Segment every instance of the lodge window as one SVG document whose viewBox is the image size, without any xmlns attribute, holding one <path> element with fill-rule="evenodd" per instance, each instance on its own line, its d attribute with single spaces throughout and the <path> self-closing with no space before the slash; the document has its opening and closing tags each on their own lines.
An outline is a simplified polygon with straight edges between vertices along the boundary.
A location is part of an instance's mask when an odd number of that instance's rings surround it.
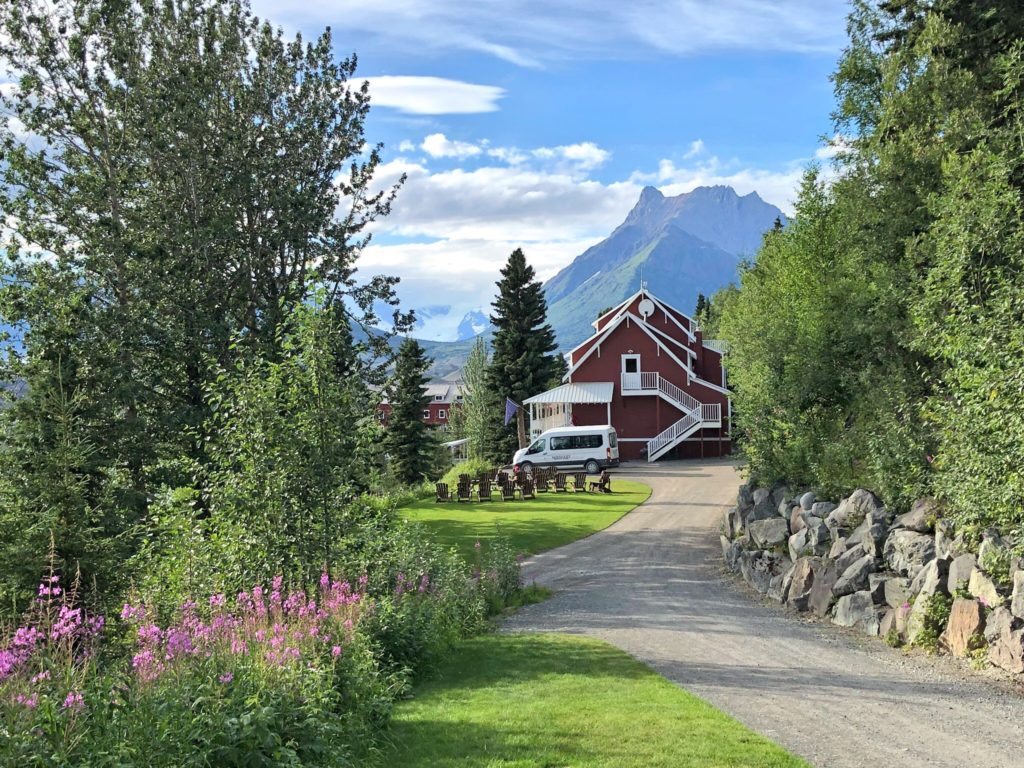
<svg viewBox="0 0 1024 768">
<path fill-rule="evenodd" d="M 439 410 L 438 413 L 438 418 L 442 420 L 446 419 L 446 411 L 444 410 Z"/>
<path fill-rule="evenodd" d="M 429 409 L 423 410 L 422 417 L 425 421 L 430 419 L 430 413 Z"/>
</svg>

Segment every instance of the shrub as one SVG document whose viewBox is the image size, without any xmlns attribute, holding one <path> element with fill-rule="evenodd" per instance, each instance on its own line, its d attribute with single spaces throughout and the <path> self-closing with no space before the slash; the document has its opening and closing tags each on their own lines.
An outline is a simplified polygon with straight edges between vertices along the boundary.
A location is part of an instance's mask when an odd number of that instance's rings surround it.
<svg viewBox="0 0 1024 768">
<path fill-rule="evenodd" d="M 480 459 L 469 459 L 469 460 L 456 464 L 449 469 L 443 476 L 440 481 L 446 483 L 453 488 L 457 485 L 460 474 L 467 474 L 474 477 L 484 472 L 489 472 L 494 469 L 494 465 L 490 462 Z"/>
</svg>

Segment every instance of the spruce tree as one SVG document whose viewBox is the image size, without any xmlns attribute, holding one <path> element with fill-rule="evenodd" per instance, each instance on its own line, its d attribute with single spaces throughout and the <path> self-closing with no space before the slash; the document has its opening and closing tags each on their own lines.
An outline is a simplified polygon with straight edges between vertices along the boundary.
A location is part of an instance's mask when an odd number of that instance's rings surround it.
<svg viewBox="0 0 1024 768">
<path fill-rule="evenodd" d="M 546 303 L 541 283 L 535 279 L 534 270 L 528 265 L 521 249 L 515 249 L 501 272 L 502 278 L 497 284 L 499 291 L 490 320 L 495 329 L 492 360 L 489 371 L 490 387 L 494 396 L 494 418 L 499 420 L 498 427 L 489 438 L 486 456 L 494 462 L 508 462 L 515 450 L 526 443 L 525 415 L 521 408 L 514 423 L 501 427 L 506 397 L 521 406 L 524 400 L 549 386 L 559 366 L 554 332 L 546 320 Z"/>
<path fill-rule="evenodd" d="M 421 482 L 428 475 L 432 462 L 431 456 L 433 445 L 432 436 L 423 420 L 423 413 L 430 401 L 425 392 L 425 387 L 428 381 L 426 373 L 430 363 L 419 343 L 414 339 L 407 337 L 401 344 L 396 360 L 395 374 L 389 392 L 391 407 L 386 444 L 395 475 L 401 482 L 412 485 Z"/>
</svg>

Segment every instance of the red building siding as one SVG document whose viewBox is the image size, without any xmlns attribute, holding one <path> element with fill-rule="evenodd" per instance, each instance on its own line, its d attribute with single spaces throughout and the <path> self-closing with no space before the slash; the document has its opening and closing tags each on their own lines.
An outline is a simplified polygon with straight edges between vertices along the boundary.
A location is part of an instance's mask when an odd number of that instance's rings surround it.
<svg viewBox="0 0 1024 768">
<path fill-rule="evenodd" d="M 723 382 L 721 354 L 704 346 L 701 331 L 693 331 L 694 323 L 682 313 L 657 301 L 655 310 L 645 319 L 640 316 L 639 305 L 650 294 L 639 294 L 598 321 L 596 334 L 572 352 L 569 380 L 573 382 L 613 382 L 614 388 L 610 410 L 612 424 L 616 429 L 620 442 L 620 454 L 623 459 L 638 459 L 646 456 L 647 442 L 682 418 L 684 413 L 658 394 L 624 395 L 621 388 L 622 355 L 639 355 L 639 372 L 655 373 L 704 404 L 717 404 L 721 407 L 722 428 L 703 428 L 674 448 L 669 456 L 680 458 L 724 455 L 730 452 L 729 431 L 729 396 L 721 389 Z M 575 405 L 572 412 L 574 425 L 604 424 L 608 419 L 608 409 L 602 405 Z M 612 327 L 624 312 L 626 317 Z M 693 352 L 690 356 L 680 344 Z"/>
</svg>

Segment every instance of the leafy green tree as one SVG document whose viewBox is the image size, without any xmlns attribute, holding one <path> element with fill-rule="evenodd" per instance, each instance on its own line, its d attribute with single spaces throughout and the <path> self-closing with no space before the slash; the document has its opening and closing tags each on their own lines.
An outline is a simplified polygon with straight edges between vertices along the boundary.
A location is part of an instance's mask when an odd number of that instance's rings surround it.
<svg viewBox="0 0 1024 768">
<path fill-rule="evenodd" d="M 61 513 L 46 508 L 50 501 L 32 490 L 54 482 L 40 455 L 53 449 L 60 429 L 73 428 L 72 444 L 89 446 L 88 460 L 73 471 L 83 509 L 93 510 L 90 535 L 131 551 L 135 528 L 148 519 L 150 501 L 159 486 L 204 485 L 212 420 L 207 391 L 218 375 L 243 359 L 279 360 L 294 312 L 323 288 L 355 324 L 376 325 L 375 303 L 395 304 L 393 278 L 379 276 L 359 285 L 353 270 L 370 222 L 387 213 L 395 190 L 370 191 L 380 149 L 362 150 L 369 97 L 366 88 L 351 85 L 356 59 L 335 60 L 329 32 L 307 44 L 257 20 L 242 0 L 158 0 L 142 4 L 25 0 L 0 5 L 0 60 L 15 82 L 0 93 L 0 184 L 6 229 L 0 315 L 24 334 L 24 354 L 6 354 L 0 378 L 26 381 L 34 394 L 3 413 L 5 493 L 20 506 L 19 517 L 40 521 Z M 101 546 L 79 559 L 75 532 L 57 528 L 55 547 L 66 568 L 100 573 Z M 75 409 L 69 422 L 53 406 L 55 391 Z M 379 352 L 387 339 L 368 342 Z M 409 318 L 395 315 L 399 330 Z"/>
<path fill-rule="evenodd" d="M 456 436 L 469 439 L 468 456 L 473 459 L 483 459 L 485 448 L 488 443 L 490 433 L 495 429 L 495 398 L 491 389 L 488 375 L 489 359 L 486 342 L 479 336 L 475 341 L 462 371 L 460 393 L 462 398 L 461 405 L 452 409 L 452 425 Z"/>
<path fill-rule="evenodd" d="M 547 387 L 559 368 L 558 356 L 553 354 L 557 347 L 553 330 L 547 323 L 547 310 L 542 285 L 535 277 L 534 270 L 527 263 L 522 249 L 513 251 L 501 273 L 502 277 L 497 284 L 499 291 L 490 320 L 495 329 L 492 345 L 493 351 L 489 377 L 495 398 L 493 418 L 503 419 L 506 397 L 521 406 L 524 400 Z M 526 444 L 525 415 L 521 407 L 513 424 L 495 431 L 486 448 L 486 457 L 492 461 L 504 463 L 509 461 L 514 451 Z"/>
<path fill-rule="evenodd" d="M 401 344 L 396 358 L 394 378 L 389 389 L 389 399 L 391 407 L 387 431 L 386 445 L 395 476 L 405 484 L 412 485 L 422 482 L 429 474 L 434 463 L 432 454 L 434 441 L 429 428 L 424 422 L 423 414 L 431 401 L 424 391 L 428 381 L 426 373 L 431 364 L 419 343 L 409 336 Z"/>
</svg>

